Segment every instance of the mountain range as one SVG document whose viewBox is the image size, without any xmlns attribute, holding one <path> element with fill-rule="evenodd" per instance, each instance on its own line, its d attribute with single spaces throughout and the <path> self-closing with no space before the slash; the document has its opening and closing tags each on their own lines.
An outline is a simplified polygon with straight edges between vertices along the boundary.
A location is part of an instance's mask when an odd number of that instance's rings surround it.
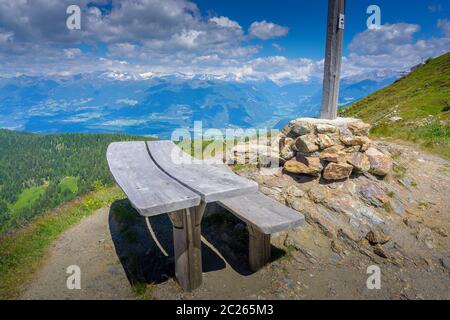
<svg viewBox="0 0 450 320">
<path fill-rule="evenodd" d="M 143 73 L 138 75 L 116 72 L 90 73 L 67 76 L 40 77 L 36 76 L 20 76 L 12 78 L 0 78 L 0 128 L 39 133 L 93 132 L 98 133 L 116 132 L 121 133 L 158 136 L 167 139 L 175 128 L 192 128 L 194 121 L 203 121 L 203 128 L 245 128 L 252 127 L 279 128 L 293 118 L 303 116 L 317 116 L 320 112 L 322 81 L 316 77 L 306 82 L 290 83 L 276 83 L 268 79 L 243 81 L 231 75 L 227 76 Z M 344 78 L 341 83 L 340 105 L 345 105 L 360 99 L 398 79 L 400 74 L 389 71 L 379 72 L 356 77 Z"/>
</svg>

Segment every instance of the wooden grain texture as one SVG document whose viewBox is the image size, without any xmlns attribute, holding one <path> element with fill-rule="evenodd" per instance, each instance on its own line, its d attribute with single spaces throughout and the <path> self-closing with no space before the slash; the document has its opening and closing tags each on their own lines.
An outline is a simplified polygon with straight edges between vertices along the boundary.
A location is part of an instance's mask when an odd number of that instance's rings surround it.
<svg viewBox="0 0 450 320">
<path fill-rule="evenodd" d="M 201 222 L 205 207 L 202 203 L 200 206 L 171 213 L 169 216 L 173 224 L 174 253 L 175 263 L 175 273 L 177 281 L 183 289 L 188 292 L 192 291 L 199 287 L 202 283 L 202 266 L 201 243 Z"/>
<path fill-rule="evenodd" d="M 252 224 L 247 226 L 249 233 L 249 261 L 250 269 L 255 272 L 263 268 L 266 264 L 270 262 L 271 256 L 271 245 L 270 241 L 271 235 L 262 233 L 256 228 Z"/>
<path fill-rule="evenodd" d="M 127 196 L 135 209 L 143 216 L 152 216 L 162 214 L 196 206 L 200 204 L 200 197 L 192 191 L 185 187 L 168 176 L 155 164 L 149 155 L 147 147 L 145 142 L 121 142 L 117 143 L 113 143 L 108 147 L 107 154 L 107 158 L 110 170 L 118 184 Z"/>
<path fill-rule="evenodd" d="M 326 43 L 325 62 L 324 69 L 323 90 L 322 105 L 321 118 L 326 119 L 333 119 L 337 118 L 340 81 L 341 66 L 342 60 L 342 50 L 344 29 L 339 28 L 339 20 L 342 13 L 345 17 L 345 0 L 328 0 L 328 9 L 327 32 Z"/>
<path fill-rule="evenodd" d="M 247 223 L 248 225 L 252 225 L 264 234 L 272 234 L 302 226 L 305 220 L 304 216 L 300 213 L 279 203 L 276 201 L 260 193 L 255 193 L 219 201 L 218 203 L 226 209 Z"/>
<path fill-rule="evenodd" d="M 256 182 L 241 177 L 237 175 L 232 171 L 203 163 L 196 163 L 192 160 L 187 163 L 182 163 L 181 158 L 188 159 L 191 157 L 186 154 L 171 141 L 153 141 L 148 143 L 149 150 L 152 157 L 161 169 L 171 177 L 200 195 L 203 201 L 207 203 L 213 202 L 240 195 L 257 192 L 258 186 Z"/>
</svg>

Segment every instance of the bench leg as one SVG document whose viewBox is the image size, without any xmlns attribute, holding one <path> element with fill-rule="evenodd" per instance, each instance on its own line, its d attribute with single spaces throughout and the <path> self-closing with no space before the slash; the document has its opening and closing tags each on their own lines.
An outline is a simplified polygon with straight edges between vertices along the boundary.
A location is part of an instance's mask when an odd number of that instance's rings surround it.
<svg viewBox="0 0 450 320">
<path fill-rule="evenodd" d="M 261 232 L 251 225 L 247 225 L 249 233 L 249 261 L 250 269 L 254 272 L 258 271 L 268 263 L 269 263 L 271 256 L 271 249 L 270 238 L 272 237 Z"/>
<path fill-rule="evenodd" d="M 175 262 L 175 272 L 176 278 L 181 287 L 186 291 L 193 291 L 201 285 L 202 281 L 202 267 L 201 244 L 201 222 L 206 205 L 202 204 L 200 206 L 171 213 L 169 215 L 173 225 L 174 252 Z"/>
</svg>

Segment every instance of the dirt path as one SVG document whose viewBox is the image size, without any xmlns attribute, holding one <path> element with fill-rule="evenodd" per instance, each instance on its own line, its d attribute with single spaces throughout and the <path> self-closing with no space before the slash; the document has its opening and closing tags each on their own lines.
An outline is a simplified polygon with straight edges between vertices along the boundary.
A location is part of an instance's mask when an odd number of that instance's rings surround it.
<svg viewBox="0 0 450 320">
<path fill-rule="evenodd" d="M 84 220 L 78 225 L 72 228 L 61 236 L 53 245 L 46 261 L 23 296 L 22 299 L 134 299 L 135 295 L 131 289 L 122 266 L 115 253 L 114 246 L 108 226 L 109 208 L 103 208 Z M 76 264 L 81 270 L 81 290 L 68 290 L 66 283 L 68 275 L 66 271 L 68 267 Z"/>
<path fill-rule="evenodd" d="M 167 216 L 158 216 L 147 221 L 136 213 L 126 200 L 114 203 L 111 208 L 103 208 L 62 235 L 51 248 L 43 266 L 37 273 L 22 298 L 27 299 L 131 299 L 142 298 L 165 299 L 450 299 L 450 249 L 448 238 L 450 231 L 450 218 L 448 193 L 449 181 L 449 163 L 436 157 L 423 154 L 410 147 L 386 145 L 397 155 L 397 165 L 400 169 L 390 181 L 376 181 L 372 183 L 385 184 L 394 191 L 402 205 L 400 214 L 391 208 L 375 208 L 392 227 L 392 240 L 382 247 L 390 258 L 379 256 L 364 239 L 352 241 L 342 235 L 332 236 L 320 226 L 308 210 L 320 208 L 321 202 L 311 203 L 307 191 L 298 200 L 309 218 L 307 224 L 301 229 L 278 235 L 272 239 L 274 261 L 256 274 L 248 271 L 247 240 L 248 235 L 244 224 L 226 212 L 206 217 L 202 225 L 203 245 L 203 286 L 191 293 L 183 293 L 174 280 L 173 259 L 172 226 Z M 75 264 L 81 268 L 81 290 L 68 290 L 66 268 Z M 367 289 L 367 267 L 377 265 L 381 271 L 381 290 Z M 287 176 L 277 177 L 266 177 L 262 184 L 279 191 L 278 182 L 285 182 Z M 371 182 L 363 176 L 346 181 L 354 189 Z M 335 185 L 325 186 L 321 185 L 322 189 L 333 194 L 343 191 Z M 352 201 L 360 201 L 357 194 L 351 194 Z M 328 209 L 341 202 L 326 203 Z M 306 184 L 298 183 L 299 188 L 309 188 Z M 340 207 L 336 207 L 329 215 L 336 214 Z"/>
</svg>

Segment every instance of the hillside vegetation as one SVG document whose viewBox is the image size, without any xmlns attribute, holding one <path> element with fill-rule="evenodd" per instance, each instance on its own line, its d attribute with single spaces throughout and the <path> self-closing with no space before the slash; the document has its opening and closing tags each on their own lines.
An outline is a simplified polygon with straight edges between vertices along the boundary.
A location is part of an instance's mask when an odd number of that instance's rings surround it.
<svg viewBox="0 0 450 320">
<path fill-rule="evenodd" d="M 40 135 L 0 130 L 0 235 L 11 228 L 19 225 L 44 212 L 54 208 L 65 202 L 103 186 L 109 186 L 113 184 L 113 179 L 109 172 L 105 156 L 107 147 L 112 141 L 142 140 L 146 138 L 123 135 L 77 134 L 47 135 Z"/>
<path fill-rule="evenodd" d="M 389 86 L 372 94 L 367 97 L 340 111 L 341 116 L 360 118 L 367 122 L 373 124 L 372 135 L 376 137 L 387 137 L 417 142 L 427 149 L 450 159 L 449 139 L 450 135 L 449 126 L 450 104 L 450 52 L 440 57 L 432 59 L 416 70 Z"/>
</svg>

